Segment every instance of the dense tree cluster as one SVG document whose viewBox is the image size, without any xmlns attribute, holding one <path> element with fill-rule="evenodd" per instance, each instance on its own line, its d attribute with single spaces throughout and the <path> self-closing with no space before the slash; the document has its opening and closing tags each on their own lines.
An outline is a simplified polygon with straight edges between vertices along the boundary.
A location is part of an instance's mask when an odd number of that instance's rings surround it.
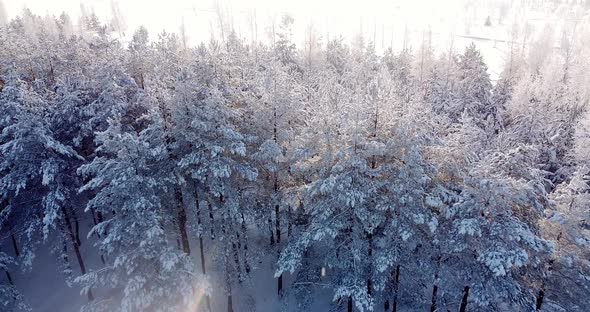
<svg viewBox="0 0 590 312">
<path fill-rule="evenodd" d="M 298 312 L 308 308 L 316 295 L 330 292 L 334 309 L 362 311 L 535 311 L 585 311 L 590 293 L 590 155 L 589 151 L 590 47 L 587 43 L 590 23 L 580 23 L 574 36 L 564 36 L 561 50 L 530 51 L 515 49 L 499 81 L 492 83 L 480 52 L 472 45 L 459 52 L 450 50 L 437 57 L 427 44 L 414 53 L 408 49 L 377 53 L 372 43 L 348 45 L 338 38 L 321 45 L 313 35 L 302 52 L 290 40 L 292 18 L 284 18 L 272 45 L 245 42 L 232 32 L 221 40 L 189 49 L 176 34 L 161 33 L 153 43 L 143 27 L 125 45 L 94 17 L 87 19 L 83 33 L 74 32 L 69 17 L 42 18 L 27 11 L 0 28 L 0 268 L 7 274 L 0 287 L 0 310 L 27 309 L 21 289 L 16 288 L 10 276 L 35 267 L 35 252 L 40 248 L 51 248 L 70 286 L 79 288 L 89 300 L 83 311 L 169 311 L 210 309 L 212 292 L 225 294 L 227 311 L 235 310 L 237 293 L 246 288 L 254 273 L 267 269 L 259 264 L 270 257 L 277 286 L 272 295 L 295 300 Z"/>
</svg>

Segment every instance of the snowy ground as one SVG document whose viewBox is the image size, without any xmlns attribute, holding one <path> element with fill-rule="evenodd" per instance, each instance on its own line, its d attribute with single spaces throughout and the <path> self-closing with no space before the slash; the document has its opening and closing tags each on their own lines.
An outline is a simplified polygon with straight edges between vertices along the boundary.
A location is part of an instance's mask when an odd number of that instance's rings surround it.
<svg viewBox="0 0 590 312">
<path fill-rule="evenodd" d="M 85 296 L 80 295 L 78 286 L 69 287 L 63 274 L 58 272 L 59 260 L 45 248 L 41 248 L 37 254 L 32 271 L 22 274 L 12 274 L 16 285 L 24 294 L 27 304 L 36 312 L 50 312 L 54 311 L 67 312 L 78 312 L 82 306 L 87 301 Z M 284 281 L 287 295 L 280 301 L 277 295 L 277 279 L 273 278 L 274 273 L 273 264 L 277 257 L 271 254 L 257 263 L 251 279 L 237 286 L 237 292 L 233 299 L 235 311 L 297 311 L 297 303 L 288 290 L 292 279 L 291 275 L 285 274 Z M 219 291 L 222 287 L 214 272 L 211 277 L 213 293 L 211 300 L 213 311 L 227 311 L 227 297 L 223 291 Z M 312 304 L 312 311 L 328 311 L 331 301 L 331 294 L 327 292 L 319 292 L 316 297 L 316 301 Z M 98 255 L 88 254 L 88 248 L 83 244 L 84 257 L 89 268 L 94 269 L 101 267 Z M 192 249 L 196 264 L 200 269 L 200 263 L 198 255 L 198 246 L 193 244 Z M 104 291 L 93 289 L 94 295 L 101 295 Z M 212 242 L 205 240 L 205 246 L 210 248 Z M 75 272 L 79 272 L 79 268 L 75 262 L 73 268 Z M 207 258 L 211 253 L 206 253 Z M 211 265 L 211 259 L 207 259 Z"/>
<path fill-rule="evenodd" d="M 32 270 L 24 273 L 12 273 L 13 280 L 18 288 L 23 294 L 26 302 L 34 312 L 78 312 L 87 301 L 86 296 L 80 294 L 80 286 L 74 285 L 68 286 L 65 275 L 59 269 L 61 264 L 56 254 L 50 252 L 46 245 L 42 244 L 36 254 Z M 277 281 L 274 277 L 274 264 L 277 258 L 276 251 L 270 251 L 268 238 L 250 236 L 250 242 L 261 248 L 268 248 L 269 252 L 252 264 L 253 268 L 251 279 L 235 285 L 233 302 L 235 311 L 284 311 L 288 312 L 297 311 L 297 302 L 289 291 L 292 278 L 289 274 L 284 274 L 284 282 L 285 296 L 280 300 L 277 294 Z M 211 303 L 213 311 L 227 311 L 227 297 L 223 289 L 220 278 L 214 269 L 212 256 L 215 246 L 215 242 L 204 238 L 205 253 L 207 268 L 212 285 L 212 292 Z M 94 239 L 88 240 L 84 239 L 92 224 L 92 220 L 82 219 L 80 232 L 82 237 L 81 251 L 88 270 L 99 269 L 102 265 L 99 255 L 92 251 L 91 245 Z M 332 304 L 332 293 L 320 289 L 316 294 L 311 307 L 311 311 L 328 311 Z M 193 235 L 191 239 L 191 255 L 195 262 L 195 268 L 200 271 L 201 266 L 199 252 L 198 239 Z M 72 268 L 76 277 L 81 271 L 75 259 L 71 254 Z M 98 289 L 91 289 L 97 298 L 105 294 L 104 290 Z M 13 254 L 12 245 L 0 246 L 1 249 Z M 194 221 L 189 214 L 189 223 Z M 189 211 L 195 207 L 188 206 Z M 3 273 L 0 278 L 6 279 Z"/>
</svg>

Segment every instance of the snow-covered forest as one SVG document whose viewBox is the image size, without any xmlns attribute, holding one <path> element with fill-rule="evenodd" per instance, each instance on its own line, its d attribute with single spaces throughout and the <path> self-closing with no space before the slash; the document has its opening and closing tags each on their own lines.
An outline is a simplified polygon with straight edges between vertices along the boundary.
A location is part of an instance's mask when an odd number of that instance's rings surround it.
<svg viewBox="0 0 590 312">
<path fill-rule="evenodd" d="M 67 15 L 41 17 L 26 9 L 11 21 L 0 16 L 0 272 L 0 311 L 344 311 L 589 311 L 590 305 L 590 18 L 587 5 L 567 9 L 572 18 L 553 28 L 549 22 L 536 36 L 513 37 L 498 80 L 492 82 L 485 59 L 476 44 L 436 51 L 426 39 L 419 46 L 377 51 L 373 40 L 359 35 L 350 43 L 340 38 L 324 40 L 310 29 L 304 45 L 293 42 L 293 17 L 283 15 L 267 43 L 245 40 L 231 30 L 199 46 L 188 45 L 183 33 L 160 33 L 154 41 L 146 28 L 136 29 L 131 39 L 122 41 L 115 25 L 90 14 L 75 22 Z"/>
</svg>

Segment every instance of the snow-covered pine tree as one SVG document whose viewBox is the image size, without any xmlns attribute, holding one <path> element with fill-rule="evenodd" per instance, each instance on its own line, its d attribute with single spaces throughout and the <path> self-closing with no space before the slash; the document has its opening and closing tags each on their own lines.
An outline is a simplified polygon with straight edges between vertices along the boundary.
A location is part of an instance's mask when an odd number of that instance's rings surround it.
<svg viewBox="0 0 590 312">
<path fill-rule="evenodd" d="M 487 66 L 484 62 L 483 58 L 473 43 L 465 49 L 464 53 L 459 55 L 457 77 L 457 97 L 451 117 L 456 122 L 464 112 L 473 117 L 481 128 L 490 131 L 494 131 L 500 127 L 500 120 L 498 116 L 499 112 L 490 100 L 492 88 Z"/>
<path fill-rule="evenodd" d="M 238 281 L 242 281 L 249 275 L 252 264 L 248 251 L 246 222 L 251 222 L 254 203 L 246 199 L 252 195 L 249 184 L 257 178 L 257 170 L 251 166 L 247 157 L 246 144 L 247 139 L 237 130 L 236 123 L 239 113 L 239 108 L 229 101 L 229 97 L 224 93 L 229 89 L 221 79 L 223 72 L 215 70 L 216 64 L 209 61 L 206 55 L 210 52 L 201 48 L 203 58 L 190 65 L 189 69 L 182 72 L 178 80 L 172 100 L 174 149 L 179 156 L 177 161 L 181 182 L 190 184 L 198 199 L 205 201 L 208 211 L 200 210 L 200 216 L 211 232 L 211 238 L 217 245 L 212 256 L 213 260 L 210 265 L 220 278 L 221 286 L 228 294 L 228 312 L 233 309 L 233 294 L 232 289 Z M 198 235 L 202 235 L 203 228 L 198 228 Z"/>
<path fill-rule="evenodd" d="M 328 276 L 322 278 L 334 292 L 334 300 L 348 303 L 349 311 L 354 305 L 361 310 L 373 310 L 379 301 L 396 300 L 390 291 L 392 284 L 400 285 L 395 280 L 402 258 L 399 253 L 405 246 L 399 246 L 400 237 L 408 238 L 415 222 L 412 214 L 419 213 L 422 194 L 419 190 L 430 180 L 427 176 L 428 166 L 420 159 L 420 149 L 413 146 L 422 140 L 415 130 L 401 120 L 393 120 L 398 112 L 391 106 L 403 104 L 390 102 L 395 89 L 391 87 L 391 77 L 388 70 L 380 65 L 369 46 L 368 51 L 358 58 L 352 67 L 339 69 L 332 64 L 328 65 L 335 70 L 320 86 L 322 97 L 314 119 L 310 122 L 306 136 L 312 140 L 312 144 L 300 146 L 300 153 L 306 155 L 296 166 L 296 171 L 309 172 L 310 182 L 302 187 L 303 204 L 299 213 L 305 215 L 304 223 L 297 227 L 294 238 L 282 253 L 277 273 L 300 270 L 298 274 L 307 279 L 296 282 L 312 287 L 322 282 L 306 273 L 310 268 L 327 268 Z M 400 218 L 411 223 L 404 225 Z M 308 257 L 314 253 L 314 261 Z M 330 115 L 321 113 L 330 110 Z"/>
<path fill-rule="evenodd" d="M 576 126 L 573 156 L 577 164 L 577 168 L 569 180 L 558 185 L 550 195 L 550 199 L 554 202 L 554 206 L 546 210 L 546 219 L 543 224 L 543 235 L 553 242 L 555 251 L 554 255 L 547 262 L 544 267 L 544 276 L 537 300 L 537 309 L 554 311 L 565 310 L 582 310 L 585 304 L 582 299 L 590 288 L 589 280 L 590 268 L 588 261 L 588 247 L 590 243 L 589 207 L 590 203 L 590 190 L 588 174 L 588 162 L 590 158 L 587 147 L 589 135 L 589 123 L 588 116 L 586 113 Z"/>
<path fill-rule="evenodd" d="M 447 190 L 435 196 L 441 215 L 437 236 L 441 252 L 439 290 L 441 294 L 437 300 L 438 306 L 459 305 L 464 308 L 469 305 L 482 306 L 491 306 L 501 309 L 516 307 L 528 309 L 534 305 L 535 297 L 534 286 L 540 278 L 540 264 L 544 263 L 551 251 L 551 245 L 541 237 L 539 229 L 543 210 L 548 206 L 546 195 L 543 172 L 536 168 L 538 153 L 534 147 L 522 146 L 505 151 L 480 149 L 476 155 L 477 150 L 466 140 L 463 152 L 452 152 L 457 160 L 463 159 L 453 179 L 453 184 L 446 183 L 441 185 Z M 521 273 L 526 267 L 526 274 Z"/>
<path fill-rule="evenodd" d="M 150 52 L 149 45 L 149 35 L 147 29 L 142 25 L 134 34 L 132 40 L 129 45 L 129 49 L 131 53 L 130 62 L 130 73 L 135 80 L 138 86 L 142 89 L 146 89 L 147 85 L 146 80 L 147 72 L 151 67 L 147 61 L 149 57 L 148 53 Z"/>
<path fill-rule="evenodd" d="M 74 144 L 61 131 L 76 130 L 60 128 L 61 124 L 52 122 L 51 115 L 58 112 L 49 110 L 47 103 L 24 82 L 16 78 L 10 78 L 0 100 L 4 111 L 8 113 L 3 121 L 0 153 L 3 157 L 0 165 L 2 194 L 2 199 L 7 205 L 3 210 L 1 223 L 11 232 L 15 253 L 20 255 L 25 265 L 30 266 L 34 257 L 34 251 L 40 241 L 48 242 L 50 247 L 57 251 L 65 266 L 65 272 L 70 282 L 73 271 L 70 267 L 70 255 L 74 254 L 81 274 L 85 274 L 87 269 L 80 247 L 81 243 L 79 219 L 76 215 L 77 206 L 84 202 L 77 195 L 77 187 L 81 184 L 75 173 L 77 168 L 85 159 L 73 148 Z M 88 298 L 92 301 L 92 294 L 88 291 Z M 59 240 L 50 239 L 56 234 Z M 18 250 L 17 242 L 23 247 Z"/>
<path fill-rule="evenodd" d="M 554 243 L 555 253 L 545 265 L 543 278 L 536 304 L 537 310 L 557 311 L 562 310 L 583 310 L 586 303 L 582 299 L 590 288 L 589 278 L 590 274 L 590 267 L 587 260 L 588 256 L 588 247 L 590 243 L 590 235 L 588 221 L 589 190 L 588 179 L 585 168 L 581 167 L 572 177 L 570 181 L 561 183 L 550 196 L 555 202 L 555 209 L 547 210 L 548 217 L 544 225 L 544 235 Z"/>
<path fill-rule="evenodd" d="M 103 268 L 92 270 L 76 281 L 84 286 L 83 291 L 98 286 L 121 290 L 121 295 L 90 304 L 85 308 L 90 311 L 104 309 L 123 311 L 134 310 L 175 311 L 180 307 L 190 307 L 197 293 L 204 290 L 200 276 L 195 273 L 194 266 L 187 254 L 177 249 L 170 237 L 169 219 L 171 215 L 165 213 L 166 201 L 177 185 L 176 177 L 171 169 L 165 142 L 162 119 L 150 98 L 139 95 L 137 99 L 145 109 L 144 114 L 135 116 L 136 120 L 129 122 L 120 114 L 114 115 L 105 131 L 97 134 L 98 147 L 97 156 L 91 163 L 80 168 L 80 173 L 91 178 L 81 191 L 91 190 L 96 194 L 88 203 L 87 211 L 92 209 L 103 214 L 106 219 L 94 226 L 89 235 L 100 234 L 97 246 L 110 260 Z"/>
</svg>

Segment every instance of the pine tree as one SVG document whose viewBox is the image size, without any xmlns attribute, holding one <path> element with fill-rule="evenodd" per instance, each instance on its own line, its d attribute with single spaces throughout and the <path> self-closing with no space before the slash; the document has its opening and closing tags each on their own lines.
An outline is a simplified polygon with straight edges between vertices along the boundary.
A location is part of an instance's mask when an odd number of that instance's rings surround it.
<svg viewBox="0 0 590 312">
<path fill-rule="evenodd" d="M 55 247 L 58 243 L 49 239 L 56 234 L 63 243 L 64 249 L 60 257 L 68 259 L 67 245 L 73 249 L 81 274 L 85 274 L 86 266 L 80 248 L 81 243 L 78 220 L 75 214 L 75 206 L 81 204 L 77 195 L 77 187 L 80 183 L 75 174 L 76 168 L 85 160 L 60 132 L 59 124 L 50 123 L 51 119 L 45 117 L 43 100 L 22 81 L 15 79 L 10 80 L 2 95 L 2 106 L 9 116 L 3 121 L 9 123 L 2 126 L 1 151 L 3 161 L 0 166 L 2 174 L 1 184 L 3 191 L 2 201 L 8 203 L 0 220 L 14 233 L 12 238 L 15 245 L 15 236 L 24 248 L 20 250 L 24 262 L 29 266 L 33 261 L 37 238 L 41 237 Z M 88 299 L 92 300 L 93 296 L 89 292 Z M 68 268 L 65 273 L 71 275 Z M 65 264 L 69 266 L 69 260 Z"/>
<path fill-rule="evenodd" d="M 492 130 L 497 128 L 496 124 L 499 123 L 498 110 L 490 101 L 491 96 L 492 86 L 489 76 L 487 72 L 488 69 L 480 53 L 473 43 L 459 56 L 458 65 L 457 80 L 458 94 L 454 115 L 455 120 L 464 112 L 476 119 L 478 123 L 483 123 L 479 126 L 485 129 L 491 127 Z"/>
<path fill-rule="evenodd" d="M 249 275 L 247 247 L 245 227 L 249 218 L 252 204 L 245 200 L 248 195 L 248 182 L 256 180 L 257 172 L 247 161 L 246 138 L 239 133 L 234 123 L 239 115 L 230 109 L 231 105 L 224 93 L 226 86 L 211 68 L 213 64 L 208 63 L 204 60 L 195 64 L 179 78 L 173 101 L 173 132 L 175 149 L 178 156 L 177 165 L 180 169 L 181 182 L 193 184 L 198 197 L 207 202 L 210 217 L 208 221 L 212 239 L 220 246 L 214 256 L 214 270 L 219 273 L 223 281 L 223 286 L 228 296 L 228 302 L 232 302 L 234 282 L 243 280 Z"/>
<path fill-rule="evenodd" d="M 139 119 L 145 119 L 147 124 L 126 124 L 119 114 L 109 120 L 109 126 L 105 131 L 98 134 L 97 139 L 100 144 L 97 150 L 99 154 L 91 163 L 80 168 L 80 173 L 92 178 L 80 191 L 93 190 L 96 195 L 89 201 L 87 210 L 93 209 L 109 217 L 94 226 L 89 235 L 96 233 L 100 236 L 97 246 L 110 260 L 104 268 L 93 270 L 78 278 L 77 282 L 84 286 L 83 291 L 87 291 L 91 287 L 101 286 L 121 290 L 124 294 L 119 300 L 102 301 L 89 305 L 88 309 L 137 310 L 172 311 L 180 307 L 190 306 L 196 292 L 203 290 L 197 286 L 203 281 L 198 274 L 194 273 L 194 267 L 187 254 L 173 247 L 168 236 L 170 215 L 164 213 L 166 206 L 166 196 L 161 195 L 175 189 L 176 178 L 169 168 L 161 116 L 154 110 L 147 109 L 145 114 Z M 149 108 L 150 98 L 143 98 L 145 105 Z"/>
</svg>

